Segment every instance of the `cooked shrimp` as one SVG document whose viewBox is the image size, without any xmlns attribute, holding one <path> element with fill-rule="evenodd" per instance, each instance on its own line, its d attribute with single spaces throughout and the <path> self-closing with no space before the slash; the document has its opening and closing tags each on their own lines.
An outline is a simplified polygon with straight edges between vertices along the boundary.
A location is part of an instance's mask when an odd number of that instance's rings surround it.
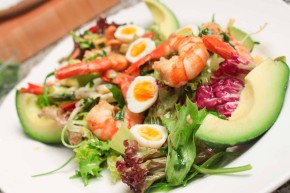
<svg viewBox="0 0 290 193">
<path fill-rule="evenodd" d="M 125 72 L 131 74 L 135 74 L 139 72 L 139 68 L 145 63 L 150 60 L 157 59 L 161 58 L 161 60 L 153 64 L 153 68 L 160 73 L 161 78 L 164 80 L 167 85 L 174 87 L 178 87 L 185 84 L 190 80 L 194 78 L 201 72 L 205 65 L 208 58 L 209 58 L 209 54 L 200 37 L 192 36 L 183 36 L 172 34 L 167 41 L 163 43 L 152 52 L 131 65 Z M 178 56 L 174 56 L 169 59 L 162 58 L 166 56 L 166 55 L 177 52 Z"/>
<path fill-rule="evenodd" d="M 225 33 L 217 23 L 213 22 L 209 22 L 204 24 L 201 26 L 201 31 L 206 29 L 210 30 L 209 35 L 203 35 L 202 38 L 203 42 L 207 48 L 209 50 L 221 56 L 222 58 L 227 59 L 232 59 L 237 58 L 243 63 L 253 63 L 254 60 L 249 51 L 237 41 L 232 37 L 228 37 L 230 38 L 229 42 L 225 42 L 223 39 L 222 33 Z"/>
<path fill-rule="evenodd" d="M 105 37 L 107 40 L 111 40 L 115 38 L 114 35 L 115 32 L 117 28 L 115 25 L 111 25 L 106 29 L 105 33 Z"/>
<path fill-rule="evenodd" d="M 114 115 L 115 115 L 117 109 L 115 107 L 104 100 L 102 101 L 101 101 L 90 110 L 86 118 L 89 129 L 100 139 L 103 140 L 108 140 L 112 138 L 114 134 L 118 131 L 118 121 L 114 119 Z"/>
<path fill-rule="evenodd" d="M 121 90 L 124 97 L 125 98 L 126 98 L 126 94 L 129 87 L 131 83 L 134 79 L 134 77 L 125 73 L 117 72 L 113 70 L 109 70 L 105 72 L 101 77 L 105 82 L 109 82 L 117 85 Z"/>
<path fill-rule="evenodd" d="M 204 23 L 201 27 L 200 31 L 202 31 L 206 29 L 208 29 L 212 35 L 219 35 L 222 31 L 221 27 L 216 23 L 214 22 L 206 22 L 208 23 Z"/>
<path fill-rule="evenodd" d="M 59 69 L 55 72 L 55 77 L 58 79 L 62 79 L 74 77 L 82 75 L 86 75 L 88 74 L 100 72 L 104 72 L 110 69 L 116 70 L 117 71 L 121 71 L 127 68 L 128 64 L 129 64 L 125 56 L 118 54 L 114 53 L 110 53 L 107 57 L 98 58 L 92 61 L 88 62 L 81 62 L 76 64 L 70 65 L 65 66 Z"/>
<path fill-rule="evenodd" d="M 89 129 L 101 140 L 108 140 L 112 139 L 112 138 L 118 130 L 122 124 L 122 121 L 118 120 L 117 121 L 114 117 L 118 109 L 112 105 L 105 101 L 101 101 L 91 109 L 86 118 L 88 125 Z M 125 109 L 124 122 L 128 129 L 129 128 L 130 128 L 136 124 L 138 124 L 142 123 L 144 118 L 143 114 L 137 113 L 133 113 L 126 108 Z"/>
<path fill-rule="evenodd" d="M 217 54 L 223 58 L 226 59 L 234 59 L 236 58 L 240 60 L 240 62 L 245 63 L 243 64 L 253 63 L 254 61 L 253 57 L 252 57 L 250 52 L 236 40 L 232 38 L 229 43 L 225 42 L 220 38 L 218 36 L 212 35 L 203 35 L 202 38 L 204 44 L 208 50 Z"/>
<path fill-rule="evenodd" d="M 153 67 L 160 75 L 161 79 L 163 79 L 166 84 L 173 87 L 179 87 L 185 84 L 190 80 L 196 77 L 202 71 L 205 66 L 206 62 L 209 57 L 209 54 L 201 39 L 195 36 L 182 36 L 172 35 L 169 39 L 170 52 L 176 52 L 179 54 L 168 59 L 162 58 L 158 61 L 153 63 Z"/>
<path fill-rule="evenodd" d="M 124 112 L 124 121 L 127 127 L 127 128 L 131 128 L 133 126 L 137 124 L 139 124 L 143 123 L 144 119 L 144 117 L 143 113 L 134 113 L 130 111 L 127 107 L 125 107 Z"/>
</svg>

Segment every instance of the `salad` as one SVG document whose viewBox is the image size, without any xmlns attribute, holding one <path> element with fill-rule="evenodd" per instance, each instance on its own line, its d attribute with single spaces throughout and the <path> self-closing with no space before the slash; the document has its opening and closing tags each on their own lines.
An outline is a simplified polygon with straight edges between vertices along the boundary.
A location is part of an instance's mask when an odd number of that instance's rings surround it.
<svg viewBox="0 0 290 193">
<path fill-rule="evenodd" d="M 121 181 L 127 184 L 133 192 L 141 192 L 157 190 L 167 190 L 180 186 L 184 186 L 201 175 L 242 172 L 251 169 L 251 164 L 232 168 L 223 168 L 226 164 L 241 154 L 240 149 L 267 131 L 276 120 L 282 107 L 289 76 L 289 69 L 283 56 L 272 59 L 261 56 L 254 56 L 251 52 L 257 44 L 249 35 L 235 26 L 232 19 L 224 30 L 214 19 L 196 26 L 192 24 L 181 28 L 173 13 L 163 4 L 154 0 L 145 0 L 156 21 L 146 28 L 133 24 L 108 22 L 105 18 L 101 18 L 91 27 L 81 34 L 71 32 L 75 47 L 71 55 L 62 61 L 62 66 L 47 75 L 42 84 L 31 83 L 17 91 L 16 98 L 17 112 L 25 133 L 34 139 L 46 143 L 61 143 L 75 153 L 68 161 L 73 160 L 79 165 L 74 176 L 82 179 L 86 186 L 92 178 L 101 177 L 102 170 L 108 168 L 113 182 Z M 160 12 L 167 18 L 166 22 L 162 21 L 156 12 Z M 36 175 L 46 175 L 56 171 L 62 167 L 51 172 Z"/>
</svg>

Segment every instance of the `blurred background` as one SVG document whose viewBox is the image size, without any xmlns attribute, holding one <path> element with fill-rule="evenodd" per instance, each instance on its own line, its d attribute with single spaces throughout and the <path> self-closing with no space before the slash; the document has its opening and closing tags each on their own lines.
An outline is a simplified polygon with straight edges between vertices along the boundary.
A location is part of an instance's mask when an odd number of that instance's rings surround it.
<svg viewBox="0 0 290 193">
<path fill-rule="evenodd" d="M 54 0 L 0 0 L 0 86 L 0 102 L 2 97 L 21 79 L 26 76 L 32 67 L 44 58 L 45 55 L 64 37 L 71 31 L 79 28 L 83 25 L 94 20 L 99 16 L 107 16 L 115 13 L 123 8 L 132 6 L 141 0 Z"/>
</svg>

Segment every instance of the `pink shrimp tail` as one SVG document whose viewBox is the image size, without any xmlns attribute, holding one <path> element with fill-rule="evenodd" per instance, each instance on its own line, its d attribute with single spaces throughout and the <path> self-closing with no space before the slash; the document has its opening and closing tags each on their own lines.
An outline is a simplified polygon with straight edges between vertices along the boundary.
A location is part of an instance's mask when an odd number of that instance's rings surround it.
<svg viewBox="0 0 290 193">
<path fill-rule="evenodd" d="M 112 67 L 112 64 L 109 62 L 108 61 L 99 59 L 91 62 L 83 62 L 76 64 L 68 65 L 63 67 L 59 69 L 55 72 L 55 77 L 58 79 L 63 79 L 70 78 L 82 75 L 85 75 L 97 72 L 102 72 Z"/>
<path fill-rule="evenodd" d="M 207 36 L 202 36 L 202 40 L 207 49 L 214 53 L 218 54 L 220 56 L 225 59 L 231 59 L 238 55 L 237 51 L 232 47 L 228 44 L 222 41 L 222 40 L 215 36 L 211 35 L 205 35 Z"/>
<path fill-rule="evenodd" d="M 137 61 L 133 63 L 132 64 L 130 67 L 125 70 L 125 73 L 134 75 L 138 75 L 140 70 L 140 67 L 146 63 L 147 62 L 151 60 L 158 59 L 162 57 L 165 57 L 170 51 L 170 47 L 168 41 L 165 41 L 154 50 L 150 53 L 145 56 Z"/>
</svg>

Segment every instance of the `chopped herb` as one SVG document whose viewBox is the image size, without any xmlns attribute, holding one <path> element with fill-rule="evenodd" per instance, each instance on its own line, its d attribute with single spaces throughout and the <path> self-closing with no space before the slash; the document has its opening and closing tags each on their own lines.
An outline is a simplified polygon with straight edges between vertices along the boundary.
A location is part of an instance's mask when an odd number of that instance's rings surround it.
<svg viewBox="0 0 290 193">
<path fill-rule="evenodd" d="M 84 110 L 87 112 L 91 110 L 95 105 L 99 103 L 100 98 L 98 97 L 95 99 L 90 98 L 84 99 Z"/>
<path fill-rule="evenodd" d="M 102 49 L 103 47 L 104 49 L 105 45 L 104 43 L 100 43 L 99 45 L 98 43 L 98 47 Z"/>
<path fill-rule="evenodd" d="M 230 38 L 225 32 L 221 32 L 223 33 L 220 33 L 221 36 L 222 34 L 224 42 L 228 43 L 229 45 L 235 49 L 235 46 L 230 42 Z"/>
<path fill-rule="evenodd" d="M 124 121 L 124 117 L 125 111 L 124 113 L 124 108 L 121 109 L 121 110 L 116 113 L 115 118 L 115 119 L 119 120 Z"/>
<path fill-rule="evenodd" d="M 103 57 L 107 56 L 107 52 L 103 49 L 102 52 Z"/>
<path fill-rule="evenodd" d="M 208 28 L 204 28 L 206 29 L 201 30 L 199 34 L 200 38 L 202 35 L 211 35 L 212 34 L 211 30 L 208 29 Z"/>
<path fill-rule="evenodd" d="M 109 84 L 105 86 L 107 86 L 107 87 L 110 91 L 111 93 L 112 91 L 113 96 L 116 101 L 118 106 L 121 107 L 123 107 L 125 105 L 125 101 L 121 91 L 116 85 Z"/>
</svg>

